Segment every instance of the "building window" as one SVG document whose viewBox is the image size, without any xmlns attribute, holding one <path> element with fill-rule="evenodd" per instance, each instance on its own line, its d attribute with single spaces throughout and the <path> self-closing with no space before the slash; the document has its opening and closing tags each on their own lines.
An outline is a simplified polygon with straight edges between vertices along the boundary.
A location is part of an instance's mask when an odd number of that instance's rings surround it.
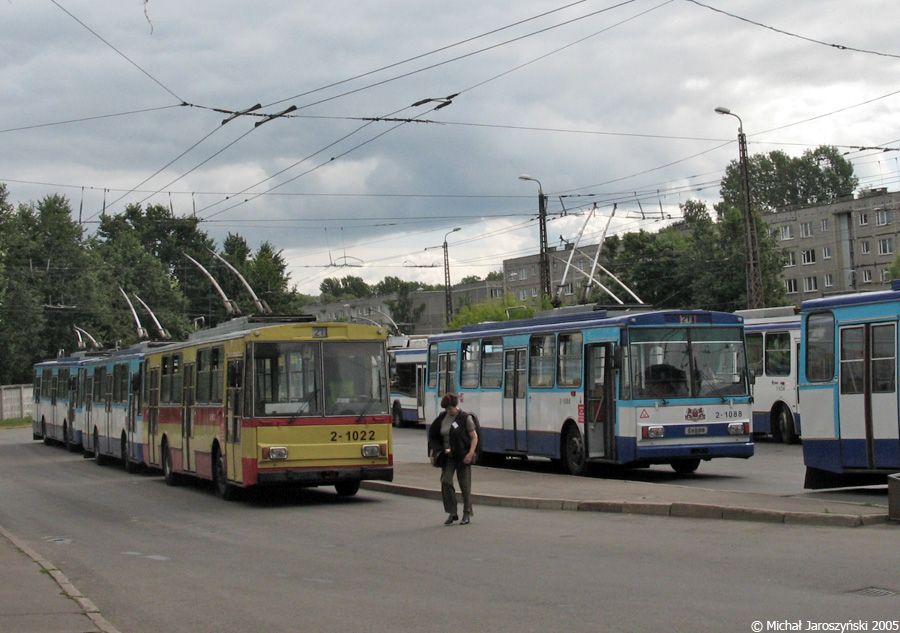
<svg viewBox="0 0 900 633">
<path fill-rule="evenodd" d="M 574 294 L 574 289 L 573 284 L 572 282 L 568 282 L 565 287 L 565 294 L 568 296 Z"/>
<path fill-rule="evenodd" d="M 876 226 L 884 226 L 891 222 L 891 215 L 889 210 L 879 209 L 881 210 L 876 210 Z"/>
<path fill-rule="evenodd" d="M 828 232 L 830 229 L 830 222 L 828 218 L 824 218 L 826 219 L 822 219 L 821 226 L 821 230 L 824 232 Z"/>
<path fill-rule="evenodd" d="M 823 259 L 831 259 L 831 247 L 827 246 L 822 248 L 822 255 Z"/>
<path fill-rule="evenodd" d="M 815 264 L 816 259 L 815 256 L 815 250 L 809 249 L 811 250 L 806 250 L 802 251 L 802 264 L 804 265 Z"/>
<path fill-rule="evenodd" d="M 893 253 L 893 242 L 892 238 L 883 238 L 878 240 L 878 249 L 879 255 L 889 255 Z"/>
<path fill-rule="evenodd" d="M 797 289 L 797 279 L 784 279 L 785 290 L 787 294 L 796 294 L 798 290 Z"/>
<path fill-rule="evenodd" d="M 519 278 L 521 280 L 525 280 L 528 278 L 527 273 L 527 268 L 524 267 L 520 269 Z"/>
<path fill-rule="evenodd" d="M 813 276 L 809 277 L 804 277 L 804 292 L 814 292 L 818 290 L 817 285 L 817 277 Z"/>
<path fill-rule="evenodd" d="M 868 269 L 864 269 L 863 272 L 863 283 L 871 283 L 872 281 L 872 271 Z"/>
<path fill-rule="evenodd" d="M 537 287 L 532 287 L 531 289 L 531 293 L 532 297 L 536 297 L 537 295 Z"/>
<path fill-rule="evenodd" d="M 523 301 L 527 299 L 527 289 L 520 289 L 519 294 L 519 299 Z"/>
<path fill-rule="evenodd" d="M 858 223 L 860 226 L 864 226 L 868 225 L 868 213 L 864 212 L 861 212 L 858 217 Z"/>
<path fill-rule="evenodd" d="M 827 272 L 824 276 L 824 286 L 828 288 L 833 287 L 834 283 L 834 279 L 833 274 Z"/>
<path fill-rule="evenodd" d="M 784 241 L 793 239 L 794 235 L 793 234 L 793 225 L 782 225 L 781 228 L 781 240 Z"/>
<path fill-rule="evenodd" d="M 891 282 L 891 276 L 889 270 L 885 269 L 881 269 L 881 282 L 886 284 Z"/>
<path fill-rule="evenodd" d="M 813 233 L 813 229 L 812 222 L 804 222 L 800 224 L 800 234 L 801 238 L 805 238 L 812 237 Z"/>
<path fill-rule="evenodd" d="M 869 254 L 870 252 L 870 246 L 869 242 L 865 240 L 861 242 L 861 253 L 864 254 Z"/>
</svg>

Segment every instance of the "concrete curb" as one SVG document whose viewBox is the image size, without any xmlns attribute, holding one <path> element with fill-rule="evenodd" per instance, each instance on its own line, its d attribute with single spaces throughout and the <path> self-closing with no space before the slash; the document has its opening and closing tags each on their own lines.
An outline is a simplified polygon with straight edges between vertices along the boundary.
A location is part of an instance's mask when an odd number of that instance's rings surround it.
<svg viewBox="0 0 900 633">
<path fill-rule="evenodd" d="M 122 633 L 105 619 L 96 605 L 82 594 L 68 579 L 62 572 L 2 526 L 0 526 L 0 535 L 41 567 L 60 587 L 63 593 L 78 604 L 87 618 L 91 620 L 101 633 Z"/>
<path fill-rule="evenodd" d="M 571 500 L 503 496 L 472 493 L 473 503 L 486 506 L 543 510 L 558 510 L 652 515 L 686 518 L 727 520 L 832 527 L 859 527 L 889 523 L 888 514 L 880 515 L 841 514 L 788 511 L 683 502 L 654 502 Z M 380 481 L 363 481 L 361 487 L 368 490 L 435 500 L 441 500 L 441 491 Z"/>
</svg>

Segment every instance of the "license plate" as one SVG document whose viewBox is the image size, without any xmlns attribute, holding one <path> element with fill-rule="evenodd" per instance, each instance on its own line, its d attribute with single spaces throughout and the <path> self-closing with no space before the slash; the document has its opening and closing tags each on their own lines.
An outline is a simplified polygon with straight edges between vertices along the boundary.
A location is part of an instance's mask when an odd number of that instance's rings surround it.
<svg viewBox="0 0 900 633">
<path fill-rule="evenodd" d="M 708 427 L 704 426 L 692 426 L 685 428 L 685 435 L 691 436 L 706 435 L 708 432 Z"/>
</svg>

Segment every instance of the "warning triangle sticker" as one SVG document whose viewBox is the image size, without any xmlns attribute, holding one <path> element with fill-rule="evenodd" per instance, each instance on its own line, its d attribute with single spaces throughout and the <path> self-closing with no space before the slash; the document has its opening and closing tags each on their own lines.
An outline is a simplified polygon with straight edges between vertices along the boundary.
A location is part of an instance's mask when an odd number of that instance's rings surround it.
<svg viewBox="0 0 900 633">
<path fill-rule="evenodd" d="M 641 419 L 646 419 L 651 417 L 646 409 L 642 409 L 640 416 Z"/>
</svg>

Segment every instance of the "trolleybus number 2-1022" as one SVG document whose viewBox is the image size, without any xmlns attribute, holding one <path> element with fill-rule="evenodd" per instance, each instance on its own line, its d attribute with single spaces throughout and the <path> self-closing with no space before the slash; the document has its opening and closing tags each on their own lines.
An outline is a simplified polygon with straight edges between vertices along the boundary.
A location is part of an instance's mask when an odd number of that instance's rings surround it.
<svg viewBox="0 0 900 633">
<path fill-rule="evenodd" d="M 332 431 L 331 434 L 331 442 L 348 441 L 372 441 L 376 439 L 376 434 L 374 430 L 355 430 L 351 431 L 342 432 Z"/>
</svg>

